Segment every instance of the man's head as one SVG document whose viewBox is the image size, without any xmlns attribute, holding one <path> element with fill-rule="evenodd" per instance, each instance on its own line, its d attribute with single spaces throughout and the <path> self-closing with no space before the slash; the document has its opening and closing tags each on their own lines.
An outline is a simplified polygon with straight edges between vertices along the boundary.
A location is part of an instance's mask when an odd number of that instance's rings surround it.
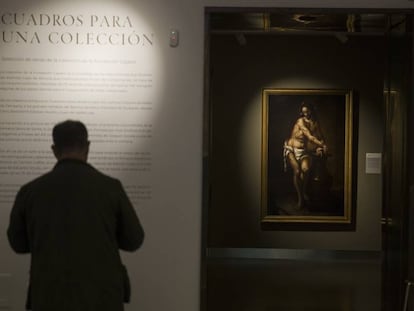
<svg viewBox="0 0 414 311">
<path fill-rule="evenodd" d="M 304 102 L 301 104 L 300 111 L 300 116 L 304 117 L 308 119 L 311 119 L 313 115 L 313 107 L 309 104 Z"/>
<path fill-rule="evenodd" d="M 89 145 L 88 136 L 87 130 L 85 126 L 82 122 L 78 121 L 68 120 L 57 124 L 53 129 L 52 135 L 53 137 L 53 142 L 52 149 L 56 158 L 59 160 L 68 158 L 72 159 L 76 159 L 86 161 L 89 149 Z"/>
</svg>

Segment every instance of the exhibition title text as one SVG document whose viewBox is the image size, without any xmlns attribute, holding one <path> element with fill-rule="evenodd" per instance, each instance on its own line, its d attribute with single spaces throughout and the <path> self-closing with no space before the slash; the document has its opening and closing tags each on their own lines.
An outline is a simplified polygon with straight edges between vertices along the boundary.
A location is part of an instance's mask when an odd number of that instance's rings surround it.
<svg viewBox="0 0 414 311">
<path fill-rule="evenodd" d="M 124 46 L 153 46 L 153 34 L 149 33 L 139 32 L 135 30 L 132 22 L 130 16 L 106 15 L 70 15 L 50 14 L 0 13 L 1 37 L 1 43 L 18 44 L 37 44 L 48 43 L 54 45 L 101 45 Z M 46 29 L 46 32 L 41 30 Z"/>
</svg>

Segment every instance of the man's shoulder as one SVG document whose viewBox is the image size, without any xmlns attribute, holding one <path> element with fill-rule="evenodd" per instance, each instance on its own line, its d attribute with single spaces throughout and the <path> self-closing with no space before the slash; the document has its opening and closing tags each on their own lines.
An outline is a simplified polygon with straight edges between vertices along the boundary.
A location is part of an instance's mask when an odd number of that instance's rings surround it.
<svg viewBox="0 0 414 311">
<path fill-rule="evenodd" d="M 87 174 L 89 178 L 91 178 L 93 182 L 100 186 L 108 187 L 110 189 L 117 189 L 123 186 L 122 185 L 120 181 L 120 180 L 101 171 L 90 164 L 88 164 L 88 170 Z"/>
<path fill-rule="evenodd" d="M 110 183 L 114 183 L 116 184 L 121 182 L 116 178 L 106 174 L 98 169 L 97 169 L 92 166 L 90 166 L 93 170 L 93 171 L 97 178 L 99 178 L 103 181 Z"/>
<path fill-rule="evenodd" d="M 75 179 L 88 179 L 92 178 L 95 181 L 112 185 L 121 183 L 118 179 L 108 175 L 91 165 L 87 163 L 83 163 L 82 165 L 70 166 L 60 166 L 56 165 L 53 169 L 39 176 L 24 184 L 21 188 L 24 189 L 29 189 L 34 188 L 38 186 L 54 183 L 58 180 L 68 181 Z"/>
<path fill-rule="evenodd" d="M 52 172 L 53 171 L 49 171 L 29 181 L 24 184 L 23 184 L 21 188 L 29 188 L 37 185 L 48 179 Z"/>
<path fill-rule="evenodd" d="M 46 173 L 45 173 L 21 185 L 19 191 L 19 195 L 22 195 L 30 193 L 34 193 L 41 188 L 48 183 L 49 176 L 51 175 L 51 171 Z"/>
<path fill-rule="evenodd" d="M 304 117 L 301 117 L 297 119 L 296 124 L 301 125 L 299 126 L 304 126 L 305 124 Z"/>
</svg>

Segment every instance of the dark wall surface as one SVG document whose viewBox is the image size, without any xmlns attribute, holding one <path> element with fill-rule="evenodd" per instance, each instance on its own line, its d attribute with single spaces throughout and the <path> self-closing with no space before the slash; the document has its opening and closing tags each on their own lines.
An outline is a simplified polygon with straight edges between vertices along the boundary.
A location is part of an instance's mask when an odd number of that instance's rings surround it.
<svg viewBox="0 0 414 311">
<path fill-rule="evenodd" d="M 208 210 L 208 247 L 249 248 L 296 248 L 362 250 L 381 250 L 381 175 L 365 174 L 365 153 L 381 153 L 383 137 L 383 87 L 385 62 L 384 43 L 381 37 L 350 36 L 344 45 L 333 36 L 286 36 L 246 35 L 247 45 L 240 45 L 233 35 L 212 35 L 210 45 L 210 81 L 211 145 L 209 157 L 210 199 Z M 358 144 L 356 150 L 357 167 L 356 216 L 356 231 L 263 231 L 260 224 L 261 196 L 261 162 L 262 102 L 261 93 L 264 88 L 313 89 L 352 89 L 357 95 L 358 121 L 356 134 Z M 326 125 L 333 126 L 331 120 L 324 115 Z"/>
</svg>

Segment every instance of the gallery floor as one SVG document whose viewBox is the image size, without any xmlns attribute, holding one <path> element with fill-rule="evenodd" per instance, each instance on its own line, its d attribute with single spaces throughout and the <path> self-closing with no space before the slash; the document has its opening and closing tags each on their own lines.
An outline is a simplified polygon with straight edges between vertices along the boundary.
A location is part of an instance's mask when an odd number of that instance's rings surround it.
<svg viewBox="0 0 414 311">
<path fill-rule="evenodd" d="M 377 311 L 381 309 L 381 263 L 379 259 L 373 260 L 318 260 L 314 261 L 277 259 L 232 259 L 215 258 L 207 260 L 205 272 L 205 311 L 212 311 L 342 311 Z"/>
</svg>

